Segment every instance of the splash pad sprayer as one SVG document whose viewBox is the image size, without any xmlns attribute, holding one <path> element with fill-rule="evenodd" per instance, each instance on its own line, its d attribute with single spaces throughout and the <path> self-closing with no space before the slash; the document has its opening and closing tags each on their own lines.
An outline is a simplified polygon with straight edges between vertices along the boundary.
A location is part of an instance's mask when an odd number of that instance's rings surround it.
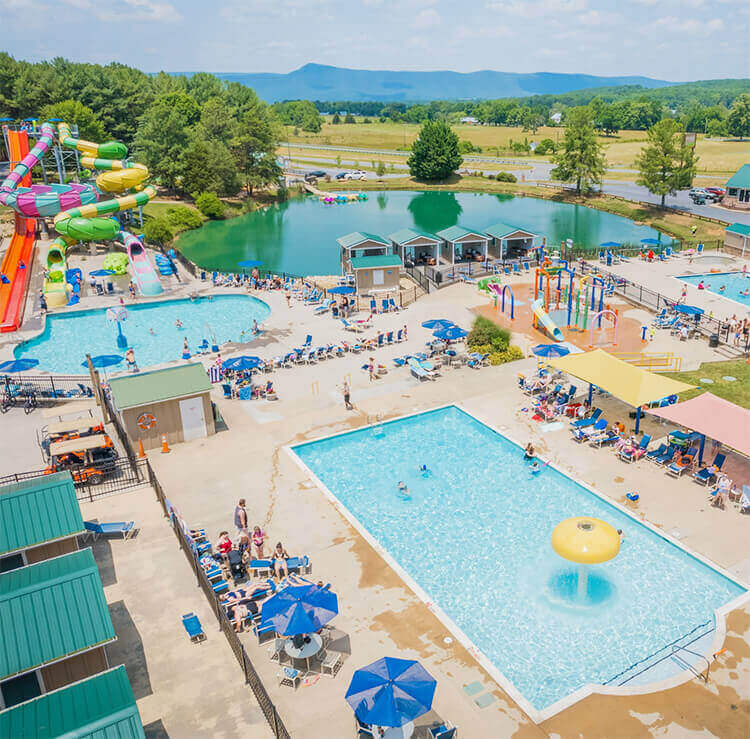
<svg viewBox="0 0 750 739">
<path fill-rule="evenodd" d="M 123 307 L 114 307 L 106 309 L 106 317 L 109 322 L 117 325 L 118 332 L 116 341 L 118 348 L 126 348 L 128 344 L 127 339 L 122 330 L 122 325 L 127 319 L 127 310 Z"/>
</svg>

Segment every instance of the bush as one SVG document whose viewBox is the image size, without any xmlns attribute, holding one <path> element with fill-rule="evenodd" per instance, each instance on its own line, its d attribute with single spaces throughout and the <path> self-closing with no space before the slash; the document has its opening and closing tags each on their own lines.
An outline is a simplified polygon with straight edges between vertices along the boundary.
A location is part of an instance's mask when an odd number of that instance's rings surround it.
<svg viewBox="0 0 750 739">
<path fill-rule="evenodd" d="M 174 235 L 167 219 L 160 217 L 159 218 L 149 219 L 146 223 L 144 229 L 144 237 L 147 242 L 158 245 L 165 245 L 172 241 Z"/>
<path fill-rule="evenodd" d="M 486 353 L 505 351 L 508 347 L 510 340 L 510 332 L 506 329 L 500 327 L 488 319 L 480 316 L 475 319 L 471 330 L 466 338 L 467 345 L 474 351 Z"/>
<path fill-rule="evenodd" d="M 198 209 L 205 217 L 215 219 L 223 217 L 225 212 L 225 206 L 214 192 L 203 192 L 195 199 L 195 204 Z"/>
<path fill-rule="evenodd" d="M 102 263 L 102 268 L 113 272 L 118 275 L 126 274 L 129 261 L 127 254 L 120 252 L 114 252 L 106 255 Z"/>
<path fill-rule="evenodd" d="M 471 350 L 481 354 L 485 354 L 489 355 L 490 364 L 494 366 L 524 358 L 522 350 L 518 347 L 505 345 L 504 349 L 499 349 L 492 344 L 470 346 Z"/>
<path fill-rule="evenodd" d="M 192 229 L 200 227 L 203 223 L 203 219 L 194 209 L 183 206 L 176 206 L 167 209 L 167 219 L 171 225 L 177 228 L 188 229 Z"/>
<path fill-rule="evenodd" d="M 540 155 L 544 155 L 550 153 L 554 153 L 555 149 L 555 142 L 549 138 L 544 138 L 539 144 L 536 148 L 534 153 Z"/>
<path fill-rule="evenodd" d="M 497 173 L 495 178 L 497 181 L 504 182 L 513 183 L 517 182 L 517 178 L 514 174 L 510 172 L 501 171 Z"/>
</svg>

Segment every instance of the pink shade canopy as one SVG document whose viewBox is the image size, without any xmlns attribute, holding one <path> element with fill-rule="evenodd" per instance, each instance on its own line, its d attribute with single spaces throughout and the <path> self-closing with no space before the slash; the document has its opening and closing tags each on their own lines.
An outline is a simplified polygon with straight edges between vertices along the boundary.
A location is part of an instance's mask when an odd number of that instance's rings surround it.
<svg viewBox="0 0 750 739">
<path fill-rule="evenodd" d="M 716 396 L 708 391 L 694 398 L 675 405 L 649 410 L 650 413 L 709 437 L 750 457 L 750 410 L 744 408 Z"/>
</svg>

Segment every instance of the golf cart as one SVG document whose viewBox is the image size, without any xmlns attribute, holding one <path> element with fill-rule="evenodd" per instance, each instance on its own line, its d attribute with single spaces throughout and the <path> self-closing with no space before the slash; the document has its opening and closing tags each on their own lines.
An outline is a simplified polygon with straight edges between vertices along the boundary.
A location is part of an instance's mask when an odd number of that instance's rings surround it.
<svg viewBox="0 0 750 739">
<path fill-rule="evenodd" d="M 101 483 L 104 479 L 115 471 L 115 464 L 118 454 L 110 438 L 105 434 L 100 433 L 85 437 L 49 443 L 49 464 L 44 473 L 49 474 L 68 469 L 76 483 L 86 481 L 96 485 Z"/>
</svg>

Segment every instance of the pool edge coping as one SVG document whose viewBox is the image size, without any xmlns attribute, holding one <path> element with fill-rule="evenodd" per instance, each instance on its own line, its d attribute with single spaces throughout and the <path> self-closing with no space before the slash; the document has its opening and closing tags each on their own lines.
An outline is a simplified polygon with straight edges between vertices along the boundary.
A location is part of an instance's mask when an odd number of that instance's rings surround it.
<svg viewBox="0 0 750 739">
<path fill-rule="evenodd" d="M 717 276 L 731 274 L 742 274 L 742 270 L 735 270 L 727 272 L 705 273 L 674 275 L 668 276 L 672 279 L 677 281 L 683 285 L 687 285 L 697 290 L 696 285 L 683 279 L 683 277 L 693 277 L 698 276 L 707 277 L 712 275 Z M 706 292 L 717 298 L 725 300 L 734 305 L 738 306 L 741 311 L 750 312 L 750 305 L 745 304 L 733 299 L 713 290 L 708 289 L 700 292 Z"/>
<path fill-rule="evenodd" d="M 694 672 L 687 668 L 666 679 L 643 685 L 628 687 L 588 683 L 543 709 L 537 709 L 445 612 L 431 600 L 426 592 L 375 538 L 357 518 L 332 492 L 302 460 L 294 451 L 292 447 L 305 445 L 448 408 L 456 408 L 522 449 L 522 445 L 504 429 L 484 420 L 459 402 L 451 402 L 343 431 L 333 432 L 307 441 L 284 445 L 283 449 L 297 466 L 309 477 L 343 516 L 401 578 L 414 593 L 454 636 L 477 662 L 535 724 L 540 724 L 591 695 L 634 696 L 664 691 L 678 686 L 696 677 Z M 707 557 L 688 548 L 681 542 L 643 518 L 639 518 L 621 504 L 561 468 L 550 459 L 546 464 L 575 482 L 605 503 L 611 505 L 650 531 L 745 590 L 746 591 L 714 611 L 715 627 L 709 655 L 716 654 L 726 638 L 726 614 L 750 602 L 750 586 Z M 701 654 L 702 658 L 709 660 L 708 655 Z"/>
</svg>

